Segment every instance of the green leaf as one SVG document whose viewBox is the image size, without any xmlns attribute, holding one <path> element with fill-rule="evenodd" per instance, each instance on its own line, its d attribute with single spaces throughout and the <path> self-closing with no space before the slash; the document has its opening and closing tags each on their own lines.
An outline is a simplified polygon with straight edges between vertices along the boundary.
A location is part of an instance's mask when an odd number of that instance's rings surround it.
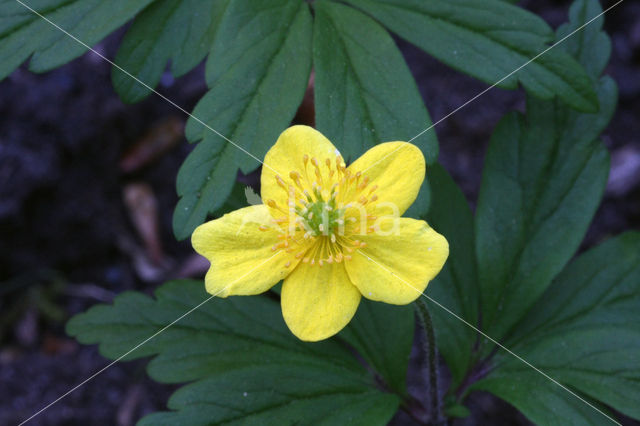
<svg viewBox="0 0 640 426">
<path fill-rule="evenodd" d="M 550 99 L 557 96 L 573 108 L 583 111 L 592 112 L 598 110 L 598 103 L 590 81 L 583 68 L 570 56 L 558 48 L 551 49 L 503 81 L 503 79 L 545 50 L 553 39 L 553 31 L 541 18 L 521 8 L 500 0 L 451 0 L 447 1 L 435 0 L 346 0 L 350 3 L 369 13 L 395 33 L 452 67 L 490 84 L 500 81 L 499 86 L 505 88 L 515 88 L 518 81 L 531 93 L 543 99 Z"/>
<path fill-rule="evenodd" d="M 345 158 L 353 160 L 378 143 L 397 140 L 410 140 L 432 124 L 414 80 L 399 50 L 386 30 L 373 20 L 353 8 L 329 1 L 314 2 L 315 22 L 313 51 L 315 75 L 315 100 L 317 128 L 327 136 L 338 148 Z M 435 131 L 425 133 L 414 141 L 423 151 L 428 164 L 433 163 L 437 157 L 438 146 Z"/>
<path fill-rule="evenodd" d="M 341 377 L 333 373 L 296 366 L 284 366 L 268 367 L 254 366 L 247 370 L 226 372 L 214 378 L 205 380 L 186 386 L 175 393 L 169 401 L 169 408 L 176 411 L 155 413 L 144 418 L 139 422 L 139 426 L 174 425 L 178 424 L 195 425 L 241 424 L 245 425 L 308 424 L 331 425 L 341 424 L 368 425 L 385 425 L 397 408 L 398 401 L 391 395 L 365 388 L 357 379 L 347 376 Z"/>
<path fill-rule="evenodd" d="M 505 345 L 537 368 L 577 393 L 577 397 L 508 353 L 498 351 L 491 362 L 489 375 L 473 385 L 472 389 L 487 390 L 510 402 L 535 423 L 556 425 L 573 424 L 598 425 L 608 423 L 606 410 L 596 400 L 601 401 L 631 416 L 640 417 L 636 398 L 640 391 L 640 370 L 637 363 L 640 358 L 640 318 L 636 312 L 640 297 L 640 233 L 628 233 L 609 241 L 574 260 L 547 288 L 547 278 L 553 275 L 548 269 L 558 270 L 560 261 L 554 264 L 527 247 L 521 250 L 530 253 L 528 263 L 547 270 L 540 281 L 543 285 L 528 288 L 530 292 L 539 293 L 541 288 L 545 289 L 523 320 L 519 322 L 505 341 Z M 565 153 L 568 162 L 576 157 L 570 151 L 596 137 L 606 124 L 615 103 L 615 83 L 603 77 L 598 84 L 603 112 L 598 116 L 578 115 L 553 107 L 554 114 L 545 121 L 555 120 L 565 139 L 573 139 L 572 143 L 555 148 L 554 152 Z M 572 255 L 580 236 L 575 228 L 576 220 L 587 224 L 595 206 L 585 210 L 583 203 L 576 203 L 573 210 L 564 210 L 565 221 L 558 220 L 559 214 L 545 207 L 546 203 L 542 201 L 539 205 L 546 221 L 556 222 L 549 232 L 538 231 L 533 235 L 540 249 L 554 248 L 549 257 L 558 256 L 564 261 Z M 600 22 L 584 31 L 583 36 L 565 47 L 581 60 L 595 80 L 603 69 L 609 56 L 608 39 L 600 35 Z M 558 37 L 582 25 L 601 11 L 597 1 L 577 0 L 571 8 L 571 22 L 559 29 Z M 559 185 L 549 175 L 542 200 L 551 200 Z M 598 201 L 601 190 L 598 184 L 598 191 L 584 192 L 583 197 Z M 540 111 L 549 105 L 539 104 L 534 111 L 540 124 Z M 519 272 L 526 269 L 525 255 L 520 255 Z M 599 168 L 586 164 L 583 172 L 597 172 Z M 517 303 L 527 306 L 532 298 L 524 296 Z M 538 149 L 545 148 L 543 135 L 538 135 Z M 534 173 L 529 172 L 527 182 L 539 180 Z M 577 188 L 582 177 L 577 174 L 572 187 Z M 602 411 L 604 415 L 579 399 L 583 399 Z M 569 200 L 574 189 L 566 191 L 565 200 Z M 534 172 L 538 167 L 534 157 L 531 161 Z M 503 206 L 492 213 L 499 216 Z M 573 250 L 565 248 L 568 240 Z M 563 165 L 568 171 L 575 166 Z M 525 205 L 528 197 L 520 196 Z M 504 319 L 504 310 L 500 315 L 500 322 Z M 518 176 L 525 176 L 526 167 Z M 503 165 L 503 171 L 512 169 Z M 567 228 L 568 220 L 574 223 Z M 525 279 L 524 284 L 534 285 Z"/>
<path fill-rule="evenodd" d="M 454 404 L 449 406 L 445 407 L 445 415 L 448 417 L 465 418 L 472 414 L 466 406 L 458 404 Z"/>
<path fill-rule="evenodd" d="M 147 7 L 136 19 L 127 32 L 117 52 L 115 63 L 150 87 L 156 87 L 170 59 L 173 76 L 179 77 L 197 65 L 209 51 L 221 17 L 230 0 L 212 0 L 204 2 L 200 0 L 159 0 Z M 114 87 L 124 102 L 137 102 L 152 92 L 126 74 L 114 67 L 112 77 Z"/>
<path fill-rule="evenodd" d="M 478 382 L 471 389 L 488 391 L 513 405 L 529 419 L 536 424 L 548 426 L 599 426 L 613 424 L 612 422 L 584 402 L 528 367 L 528 370 L 520 370 L 516 373 L 502 369 L 498 370 L 488 378 Z M 605 409 L 582 395 L 579 396 L 606 413 Z"/>
<path fill-rule="evenodd" d="M 267 424 L 274 419 L 285 419 L 287 424 L 312 422 L 324 419 L 328 422 L 349 423 L 348 418 L 367 424 L 386 424 L 398 407 L 398 397 L 378 390 L 371 377 L 345 346 L 333 340 L 312 344 L 301 342 L 291 334 L 284 323 L 278 303 L 266 297 L 233 297 L 226 299 L 212 298 L 162 332 L 164 328 L 209 298 L 202 282 L 182 280 L 167 283 L 156 291 L 156 299 L 134 292 L 124 293 L 116 298 L 113 305 L 98 305 L 68 322 L 67 331 L 84 344 L 99 343 L 101 353 L 110 359 L 116 359 L 155 333 L 161 333 L 125 357 L 129 359 L 155 355 L 148 367 L 149 375 L 157 381 L 173 383 L 194 382 L 178 390 L 170 399 L 169 408 L 177 411 L 155 414 L 143 420 L 141 424 L 215 424 L 232 421 L 253 424 Z"/>
<path fill-rule="evenodd" d="M 192 117 L 187 123 L 186 134 L 190 142 L 200 142 L 182 166 L 177 178 L 177 188 L 180 199 L 174 215 L 174 233 L 178 239 L 187 238 L 197 226 L 203 222 L 208 214 L 219 208 L 230 193 L 238 168 L 247 173 L 255 169 L 268 150 L 275 142 L 279 134 L 289 125 L 306 90 L 311 64 L 312 19 L 307 3 L 294 0 L 271 0 L 256 2 L 249 0 L 238 0 L 230 3 L 221 21 L 206 67 L 207 83 L 210 89 L 195 108 L 193 115 L 234 142 L 230 143 Z"/>
<path fill-rule="evenodd" d="M 32 55 L 29 67 L 33 72 L 43 72 L 59 66 L 79 56 L 87 50 L 84 46 L 16 1 L 12 0 L 5 0 L 0 3 L 0 75 L 1 80 Z M 41 0 L 23 2 L 88 46 L 93 46 L 110 33 L 125 23 L 153 0 L 115 0 L 107 2 L 99 0 Z"/>
<path fill-rule="evenodd" d="M 357 350 L 370 365 L 389 388 L 401 395 L 406 395 L 406 378 L 409 358 L 413 342 L 415 321 L 412 306 L 395 306 L 363 299 L 353 320 L 339 335 Z"/>
<path fill-rule="evenodd" d="M 495 339 L 503 337 L 533 304 L 575 253 L 599 204 L 608 176 L 608 154 L 600 141 L 596 139 L 609 121 L 616 103 L 616 87 L 610 79 L 606 78 L 600 83 L 599 91 L 602 108 L 599 114 L 579 114 L 554 103 L 529 99 L 526 116 L 513 113 L 501 121 L 494 133 L 487 155 L 476 215 L 476 245 L 484 330 Z"/>
<path fill-rule="evenodd" d="M 580 244 L 602 196 L 608 173 L 608 154 L 597 138 L 610 121 L 617 102 L 616 84 L 607 76 L 595 83 L 601 108 L 597 114 L 584 114 L 573 111 L 557 103 L 529 99 L 526 116 L 511 114 L 498 125 L 488 151 L 476 216 L 476 244 L 482 301 L 483 329 L 496 340 L 502 338 L 541 295 L 574 254 Z M 571 47 L 572 51 L 599 50 L 601 55 L 609 55 L 601 45 L 601 38 L 592 36 L 581 38 L 583 43 L 597 43 L 593 46 Z M 587 14 L 576 14 L 574 6 L 570 27 L 583 25 L 576 18 L 587 19 Z M 589 68 L 594 72 L 602 71 L 602 60 L 598 60 L 599 68 Z M 580 58 L 586 62 L 596 56 L 585 55 Z"/>
<path fill-rule="evenodd" d="M 528 360 L 563 383 L 611 406 L 627 415 L 640 419 L 640 408 L 637 403 L 640 392 L 640 303 L 640 233 L 629 232 L 610 240 L 582 255 L 568 266 L 547 291 L 518 328 L 516 333 L 509 342 L 516 352 L 526 353 Z M 499 359 L 495 363 L 504 363 L 503 368 L 513 372 L 521 367 L 509 359 Z"/>
<path fill-rule="evenodd" d="M 568 38 L 559 46 L 569 53 L 581 63 L 592 78 L 597 79 L 603 71 L 609 60 L 611 52 L 611 43 L 607 34 L 603 30 L 604 18 L 602 14 L 602 8 L 598 0 L 576 0 L 571 6 L 569 14 L 570 22 L 562 25 L 558 29 L 556 39 L 560 40 L 581 27 L 579 32 Z M 602 15 L 595 19 L 597 15 Z"/>
<path fill-rule="evenodd" d="M 472 349 L 477 337 L 476 332 L 442 307 L 446 308 L 474 326 L 478 326 L 478 302 L 479 298 L 474 247 L 473 216 L 465 197 L 457 185 L 442 166 L 435 164 L 427 169 L 427 179 L 431 182 L 433 202 L 427 218 L 428 223 L 438 232 L 445 236 L 450 245 L 450 256 L 442 271 L 438 275 L 428 286 L 426 294 L 442 306 L 433 306 L 430 311 L 434 325 L 438 350 L 446 361 L 452 375 L 452 388 L 461 382 L 471 365 Z"/>
<path fill-rule="evenodd" d="M 631 417 L 640 418 L 640 409 L 637 403 L 640 392 L 640 315 L 637 310 L 640 305 L 640 233 L 630 232 L 610 240 L 582 255 L 568 266 L 543 295 L 506 344 L 532 364 L 568 387 L 602 402 Z M 493 363 L 496 371 L 476 387 L 496 393 L 522 410 L 532 410 L 531 421 L 543 423 L 534 405 L 541 402 L 530 398 L 530 390 L 535 386 L 531 381 L 542 381 L 539 392 L 556 387 L 559 398 L 568 401 L 576 398 L 541 376 L 541 380 L 534 378 L 540 375 L 507 353 L 499 353 Z M 603 424 L 604 417 L 596 412 L 594 424 Z"/>
</svg>

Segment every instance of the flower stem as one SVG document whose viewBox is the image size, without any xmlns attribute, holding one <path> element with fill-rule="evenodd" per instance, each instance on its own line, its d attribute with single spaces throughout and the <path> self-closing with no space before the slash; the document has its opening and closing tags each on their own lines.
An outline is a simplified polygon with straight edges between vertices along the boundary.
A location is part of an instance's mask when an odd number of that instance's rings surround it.
<svg viewBox="0 0 640 426">
<path fill-rule="evenodd" d="M 424 332 L 424 338 L 423 351 L 426 359 L 425 368 L 429 382 L 429 412 L 431 421 L 430 423 L 434 425 L 446 425 L 446 420 L 442 414 L 442 405 L 440 399 L 439 390 L 438 363 L 436 351 L 436 343 L 434 330 L 432 321 L 425 299 L 419 298 L 416 302 L 416 308 L 419 320 Z"/>
</svg>

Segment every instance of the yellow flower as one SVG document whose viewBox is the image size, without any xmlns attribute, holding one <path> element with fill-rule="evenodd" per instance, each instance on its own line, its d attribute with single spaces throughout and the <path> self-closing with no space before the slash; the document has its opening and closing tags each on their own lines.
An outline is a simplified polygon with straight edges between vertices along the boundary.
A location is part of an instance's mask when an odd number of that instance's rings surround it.
<svg viewBox="0 0 640 426">
<path fill-rule="evenodd" d="M 448 242 L 424 221 L 398 217 L 414 202 L 425 176 L 424 157 L 418 148 L 406 142 L 390 142 L 377 145 L 347 167 L 337 149 L 318 131 L 306 126 L 295 126 L 284 131 L 266 155 L 261 178 L 261 196 L 264 203 L 240 209 L 197 227 L 192 236 L 192 246 L 212 263 L 205 279 L 207 292 L 221 297 L 260 294 L 284 279 L 281 295 L 283 318 L 290 329 L 300 340 L 313 341 L 325 339 L 337 333 L 348 324 L 356 311 L 362 296 L 372 300 L 401 305 L 414 301 L 441 269 L 448 256 Z"/>
</svg>

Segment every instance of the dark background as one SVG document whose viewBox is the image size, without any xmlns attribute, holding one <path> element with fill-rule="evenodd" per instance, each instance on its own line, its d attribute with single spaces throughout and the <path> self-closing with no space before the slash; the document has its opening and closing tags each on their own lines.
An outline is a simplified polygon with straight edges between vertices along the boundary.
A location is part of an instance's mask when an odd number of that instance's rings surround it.
<svg viewBox="0 0 640 426">
<path fill-rule="evenodd" d="M 95 347 L 82 346 L 66 336 L 63 325 L 69 317 L 97 303 L 109 302 L 124 289 L 151 292 L 161 281 L 180 276 L 200 276 L 208 265 L 192 253 L 189 242 L 176 242 L 171 232 L 171 216 L 177 199 L 174 176 L 191 148 L 181 135 L 186 116 L 155 95 L 136 105 L 123 105 L 111 87 L 110 65 L 91 52 L 71 63 L 46 74 L 36 75 L 22 67 L 0 83 L 0 424 L 17 424 L 108 364 Z M 612 155 L 612 171 L 605 198 L 588 233 L 583 249 L 628 229 L 640 229 L 640 1 L 627 0 L 606 16 L 606 29 L 613 41 L 612 59 L 607 71 L 620 85 L 619 109 L 603 138 Z M 145 361 L 117 363 L 34 419 L 31 424 L 131 425 L 144 414 L 163 409 L 173 387 L 154 383 L 145 376 Z M 473 206 L 477 196 L 485 149 L 494 126 L 506 111 L 523 108 L 523 92 L 494 89 L 435 127 L 440 143 L 441 161 L 459 183 Z M 487 86 L 449 69 L 407 43 L 398 42 L 414 74 L 434 122 L 482 91 Z M 461 424 L 528 424 L 511 406 L 487 395 L 477 394 L 469 400 L 473 415 Z M 202 65 L 178 81 L 165 74 L 158 90 L 189 111 L 205 91 Z M 545 18 L 554 28 L 567 20 L 569 1 L 523 1 L 524 6 Z M 98 45 L 96 49 L 112 59 L 123 34 L 121 29 Z"/>
</svg>

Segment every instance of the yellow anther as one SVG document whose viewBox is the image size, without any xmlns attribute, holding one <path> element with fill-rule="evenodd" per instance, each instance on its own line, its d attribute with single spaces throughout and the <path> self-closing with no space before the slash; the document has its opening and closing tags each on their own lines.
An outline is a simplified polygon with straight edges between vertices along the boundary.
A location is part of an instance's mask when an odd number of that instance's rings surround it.
<svg viewBox="0 0 640 426">
<path fill-rule="evenodd" d="M 371 196 L 370 200 L 371 202 L 375 202 L 378 198 L 379 197 L 375 194 Z"/>
<path fill-rule="evenodd" d="M 285 265 L 284 264 L 285 268 L 287 268 L 291 265 L 291 261 L 288 261 Z"/>
<path fill-rule="evenodd" d="M 266 202 L 269 207 L 273 208 L 277 208 L 276 202 L 272 199 L 268 199 L 270 200 L 266 200 L 268 201 Z"/>
</svg>

